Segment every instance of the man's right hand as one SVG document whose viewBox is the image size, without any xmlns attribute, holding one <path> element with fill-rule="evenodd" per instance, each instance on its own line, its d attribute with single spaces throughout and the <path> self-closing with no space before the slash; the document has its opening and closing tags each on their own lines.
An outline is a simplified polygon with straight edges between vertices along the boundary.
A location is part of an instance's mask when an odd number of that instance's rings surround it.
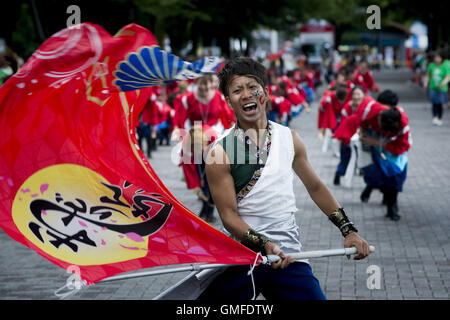
<svg viewBox="0 0 450 320">
<path fill-rule="evenodd" d="M 276 255 L 280 256 L 281 259 L 277 262 L 273 262 L 271 265 L 272 268 L 275 269 L 281 268 L 282 270 L 292 263 L 296 261 L 289 256 L 286 256 L 283 252 L 279 247 L 279 246 L 270 241 L 269 241 L 265 243 L 265 248 L 267 255 Z"/>
</svg>

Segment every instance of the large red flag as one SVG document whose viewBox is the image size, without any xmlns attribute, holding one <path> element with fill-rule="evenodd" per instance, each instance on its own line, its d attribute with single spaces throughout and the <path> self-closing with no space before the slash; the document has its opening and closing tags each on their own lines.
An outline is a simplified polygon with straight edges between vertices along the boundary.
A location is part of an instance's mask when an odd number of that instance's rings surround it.
<svg viewBox="0 0 450 320">
<path fill-rule="evenodd" d="M 218 62 L 212 58 L 207 58 L 191 64 L 160 50 L 152 34 L 142 27 L 130 25 L 122 29 L 116 36 L 112 36 L 100 27 L 92 24 L 82 24 L 75 28 L 65 29 L 51 37 L 38 49 L 17 74 L 8 80 L 0 89 L 0 226 L 9 236 L 34 250 L 57 265 L 67 269 L 71 265 L 80 266 L 81 278 L 90 284 L 121 272 L 162 265 L 196 263 L 253 264 L 256 254 L 204 222 L 182 205 L 163 185 L 138 147 L 135 135 L 136 118 L 149 96 L 149 86 L 179 79 L 195 77 L 218 69 Z"/>
</svg>

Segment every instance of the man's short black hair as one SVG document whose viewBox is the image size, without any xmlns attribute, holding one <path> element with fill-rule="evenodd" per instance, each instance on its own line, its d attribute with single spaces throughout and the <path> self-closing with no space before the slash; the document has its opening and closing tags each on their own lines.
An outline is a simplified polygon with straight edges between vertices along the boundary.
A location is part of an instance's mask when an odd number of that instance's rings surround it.
<svg viewBox="0 0 450 320">
<path fill-rule="evenodd" d="M 228 92 L 228 88 L 233 76 L 245 76 L 254 77 L 257 82 L 263 87 L 263 89 L 267 87 L 268 83 L 267 71 L 265 67 L 260 63 L 250 58 L 241 56 L 227 61 L 223 69 L 218 73 L 218 77 L 220 82 L 219 89 L 223 93 L 225 97 L 229 96 Z"/>
<path fill-rule="evenodd" d="M 393 107 L 397 106 L 399 99 L 398 100 L 398 95 L 394 92 L 390 90 L 386 90 L 382 92 L 381 92 L 377 99 L 378 102 L 389 106 Z"/>
</svg>

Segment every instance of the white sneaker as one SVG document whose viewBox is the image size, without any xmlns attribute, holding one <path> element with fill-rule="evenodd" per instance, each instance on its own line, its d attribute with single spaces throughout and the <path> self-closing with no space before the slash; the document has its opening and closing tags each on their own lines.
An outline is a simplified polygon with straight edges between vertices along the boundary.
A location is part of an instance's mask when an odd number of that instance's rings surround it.
<svg viewBox="0 0 450 320">
<path fill-rule="evenodd" d="M 432 123 L 435 125 L 437 125 L 437 124 L 439 120 L 437 117 L 435 117 L 432 119 Z"/>
<path fill-rule="evenodd" d="M 438 119 L 436 122 L 437 127 L 438 126 L 442 126 L 443 123 L 442 120 Z"/>
</svg>

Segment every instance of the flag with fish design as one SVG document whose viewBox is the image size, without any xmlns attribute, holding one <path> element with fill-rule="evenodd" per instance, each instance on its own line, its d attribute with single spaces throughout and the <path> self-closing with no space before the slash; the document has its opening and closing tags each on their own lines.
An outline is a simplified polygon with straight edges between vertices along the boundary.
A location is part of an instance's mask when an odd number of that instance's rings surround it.
<svg viewBox="0 0 450 320">
<path fill-rule="evenodd" d="M 56 33 L 41 45 L 21 69 L 0 88 L 0 207 L 0 227 L 12 238 L 37 252 L 55 264 L 66 269 L 74 265 L 79 267 L 81 278 L 91 284 L 122 272 L 163 265 L 191 263 L 253 264 L 256 254 L 206 223 L 179 202 L 163 184 L 138 146 L 135 131 L 138 116 L 150 95 L 149 87 L 215 72 L 222 65 L 222 59 L 209 56 L 191 64 L 160 49 L 153 35 L 147 30 L 135 24 L 126 26 L 113 37 L 97 25 L 85 23 Z"/>
</svg>

